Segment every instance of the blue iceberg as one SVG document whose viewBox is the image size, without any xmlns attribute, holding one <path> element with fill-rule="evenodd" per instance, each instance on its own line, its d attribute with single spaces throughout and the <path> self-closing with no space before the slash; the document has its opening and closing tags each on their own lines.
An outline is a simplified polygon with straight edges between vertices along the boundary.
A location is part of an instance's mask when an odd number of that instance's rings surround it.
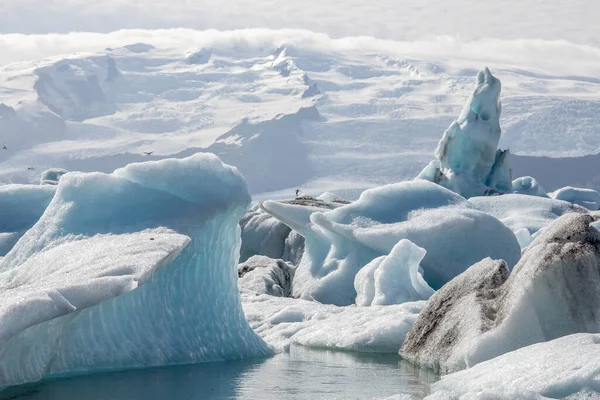
<svg viewBox="0 0 600 400">
<path fill-rule="evenodd" d="M 250 203 L 246 181 L 235 168 L 225 165 L 213 154 L 200 154 L 181 160 L 173 159 L 129 165 L 110 174 L 96 173 L 69 173 L 62 176 L 52 200 L 39 220 L 19 241 L 0 263 L 0 388 L 52 377 L 112 370 L 191 363 L 268 355 L 273 351 L 248 325 L 240 305 L 236 269 L 240 245 L 240 229 L 238 223 Z"/>
</svg>

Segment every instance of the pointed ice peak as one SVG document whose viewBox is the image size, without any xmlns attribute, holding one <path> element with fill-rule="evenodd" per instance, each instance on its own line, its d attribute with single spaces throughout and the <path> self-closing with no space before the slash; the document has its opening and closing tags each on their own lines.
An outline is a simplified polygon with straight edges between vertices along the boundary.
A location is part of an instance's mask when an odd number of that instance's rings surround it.
<svg viewBox="0 0 600 400">
<path fill-rule="evenodd" d="M 486 66 L 477 76 L 475 88 L 466 103 L 458 119 L 447 129 L 439 143 L 435 154 L 436 160 L 422 171 L 418 178 L 427 179 L 444 186 L 466 197 L 485 194 L 510 191 L 512 187 L 510 172 L 506 158 L 508 153 L 497 152 L 497 148 L 501 134 L 499 120 L 501 109 L 500 97 L 501 87 L 500 80 L 494 77 Z"/>
<path fill-rule="evenodd" d="M 484 83 L 492 84 L 496 82 L 499 82 L 497 78 L 494 77 L 488 67 L 486 65 L 483 70 L 479 71 L 478 75 L 477 76 L 477 83 L 480 84 Z"/>
</svg>

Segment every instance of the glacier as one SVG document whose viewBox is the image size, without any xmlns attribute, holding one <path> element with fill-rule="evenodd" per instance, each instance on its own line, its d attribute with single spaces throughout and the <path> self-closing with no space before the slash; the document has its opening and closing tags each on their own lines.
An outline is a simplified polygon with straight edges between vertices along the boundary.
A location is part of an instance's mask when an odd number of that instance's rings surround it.
<svg viewBox="0 0 600 400">
<path fill-rule="evenodd" d="M 403 358 L 447 373 L 467 368 L 519 348 L 576 333 L 598 333 L 600 324 L 600 232 L 589 224 L 594 220 L 589 214 L 569 213 L 559 218 L 542 232 L 524 251 L 522 258 L 510 273 L 504 260 L 485 259 L 474 265 L 441 289 L 432 296 L 407 336 L 400 353 Z"/>
<path fill-rule="evenodd" d="M 29 229 L 0 263 L 0 387 L 36 381 L 44 378 L 122 369 L 191 363 L 270 355 L 273 350 L 249 326 L 240 305 L 236 268 L 240 245 L 240 228 L 238 223 L 250 203 L 246 181 L 235 168 L 225 165 L 213 154 L 199 154 L 181 160 L 171 159 L 129 165 L 112 173 L 68 173 L 62 176 L 57 186 L 39 186 L 45 190 L 57 190 L 41 218 Z"/>
<path fill-rule="evenodd" d="M 293 284 L 294 296 L 342 306 L 354 304 L 357 294 L 353 284 L 358 271 L 374 259 L 389 254 L 400 240 L 405 239 L 426 250 L 426 255 L 420 264 L 426 284 L 434 289 L 439 288 L 473 264 L 485 257 L 504 258 L 512 267 L 520 258 L 520 246 L 513 232 L 494 217 L 475 209 L 461 196 L 436 184 L 423 180 L 414 180 L 366 190 L 361 195 L 358 201 L 326 211 L 317 208 L 266 200 L 259 205 L 262 209 L 305 237 L 305 253 L 295 273 Z"/>
</svg>

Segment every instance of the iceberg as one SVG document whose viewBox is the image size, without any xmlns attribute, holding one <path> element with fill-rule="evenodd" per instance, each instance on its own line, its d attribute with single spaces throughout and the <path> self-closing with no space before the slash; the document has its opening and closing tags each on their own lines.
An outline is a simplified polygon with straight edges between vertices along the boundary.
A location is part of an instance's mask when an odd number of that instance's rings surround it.
<svg viewBox="0 0 600 400">
<path fill-rule="evenodd" d="M 441 380 L 433 385 L 433 394 L 425 398 L 429 400 L 491 399 L 500 400 L 518 400 L 557 399 L 597 399 L 600 392 L 600 335 L 580 333 L 525 347 L 477 365 L 467 370 L 443 376 Z"/>
<path fill-rule="evenodd" d="M 429 164 L 417 177 L 432 181 L 452 190 L 466 197 L 495 193 L 504 193 L 512 191 L 512 183 L 511 172 L 508 165 L 508 150 L 504 151 L 497 149 L 501 134 L 499 119 L 501 111 L 500 95 L 501 87 L 500 81 L 492 75 L 487 67 L 478 73 L 476 81 L 476 86 L 457 120 L 453 122 L 443 135 L 435 152 L 436 159 Z"/>
<path fill-rule="evenodd" d="M 400 240 L 405 239 L 426 250 L 426 254 L 420 264 L 426 283 L 434 289 L 439 288 L 474 263 L 486 257 L 504 258 L 512 268 L 520 258 L 520 246 L 513 232 L 494 217 L 475 209 L 461 196 L 439 185 L 423 180 L 414 180 L 363 191 L 358 201 L 328 211 L 298 205 L 269 201 L 261 202 L 261 208 L 305 237 L 305 252 L 293 280 L 293 296 L 338 305 L 354 304 L 357 294 L 353 284 L 358 271 L 377 257 L 388 255 Z"/>
<path fill-rule="evenodd" d="M 486 259 L 475 265 L 443 287 L 431 297 L 407 337 L 400 353 L 405 359 L 445 372 L 451 372 L 470 367 L 508 352 L 533 344 L 580 332 L 589 333 L 599 333 L 600 327 L 600 232 L 589 224 L 594 220 L 589 214 L 568 213 L 549 226 L 524 250 L 522 258 L 509 275 L 506 263 L 502 260 Z"/>
<path fill-rule="evenodd" d="M 385 305 L 398 304 L 406 302 L 428 299 L 434 292 L 424 280 L 420 272 L 420 263 L 427 252 L 406 239 L 402 239 L 394 247 L 389 255 L 376 258 L 360 270 L 356 275 L 354 282 L 354 286 L 357 293 L 356 302 L 357 306 Z"/>
<path fill-rule="evenodd" d="M 537 181 L 536 179 L 530 176 L 525 176 L 513 180 L 512 185 L 512 189 L 513 193 L 534 196 L 544 197 L 548 197 L 547 193 Z"/>
<path fill-rule="evenodd" d="M 277 260 L 264 256 L 257 255 L 250 258 L 245 262 L 238 265 L 238 285 L 241 291 L 251 291 L 255 293 L 266 294 L 273 296 L 284 297 L 290 297 L 292 289 L 291 284 L 295 270 L 294 266 L 280 259 Z"/>
<path fill-rule="evenodd" d="M 46 378 L 111 370 L 191 363 L 268 355 L 273 351 L 248 325 L 240 305 L 236 269 L 240 245 L 240 229 L 238 223 L 250 203 L 246 181 L 235 168 L 225 165 L 213 154 L 198 154 L 182 160 L 171 159 L 129 165 L 110 174 L 96 173 L 69 173 L 62 176 L 56 190 L 56 194 L 39 220 L 19 241 L 0 264 L 0 388 Z"/>
<path fill-rule="evenodd" d="M 60 168 L 52 168 L 43 172 L 41 176 L 40 183 L 42 185 L 57 185 L 60 177 L 68 172 L 67 170 Z"/>
<path fill-rule="evenodd" d="M 600 193 L 592 189 L 578 188 L 568 186 L 560 189 L 554 192 L 550 193 L 550 197 L 554 198 L 554 199 L 567 201 L 584 207 L 589 210 L 595 211 L 600 209 Z"/>
<path fill-rule="evenodd" d="M 15 184 L 0 186 L 0 256 L 5 256 L 25 233 L 28 230 L 35 224 L 42 215 L 54 196 L 57 188 L 53 186 L 27 185 L 19 185 Z"/>
</svg>

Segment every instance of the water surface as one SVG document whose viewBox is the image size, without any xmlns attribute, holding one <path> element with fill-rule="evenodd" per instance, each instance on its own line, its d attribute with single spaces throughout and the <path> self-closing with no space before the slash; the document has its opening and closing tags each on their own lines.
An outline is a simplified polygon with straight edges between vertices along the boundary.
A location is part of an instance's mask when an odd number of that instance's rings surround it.
<svg viewBox="0 0 600 400">
<path fill-rule="evenodd" d="M 293 345 L 289 351 L 266 359 L 212 363 L 102 374 L 50 381 L 24 387 L 12 388 L 0 394 L 0 400 L 17 399 L 45 400 L 64 399 L 107 400 L 166 399 L 170 400 L 211 399 L 369 399 L 408 393 L 419 400 L 429 393 L 429 385 L 439 378 L 432 372 L 418 369 L 402 360 L 396 355 L 366 354 L 315 350 Z"/>
</svg>

